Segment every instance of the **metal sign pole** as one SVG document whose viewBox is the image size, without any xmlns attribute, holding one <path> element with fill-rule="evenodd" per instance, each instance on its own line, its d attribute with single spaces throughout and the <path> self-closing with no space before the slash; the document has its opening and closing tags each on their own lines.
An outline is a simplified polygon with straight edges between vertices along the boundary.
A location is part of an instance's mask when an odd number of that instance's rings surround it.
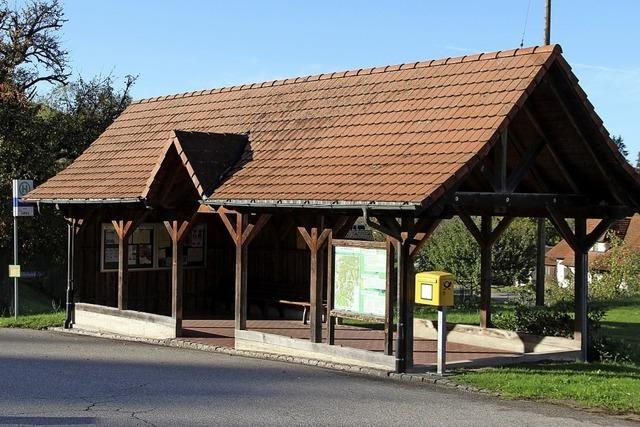
<svg viewBox="0 0 640 427">
<path fill-rule="evenodd" d="M 444 375 L 446 370 L 446 340 L 447 336 L 446 325 L 446 306 L 438 306 L 438 331 L 437 354 L 437 375 Z"/>
<path fill-rule="evenodd" d="M 14 230 L 14 265 L 19 265 L 18 262 L 18 223 L 17 216 L 14 216 L 13 220 Z M 18 317 L 18 277 L 14 277 L 14 317 Z"/>
<path fill-rule="evenodd" d="M 17 317 L 19 313 L 18 294 L 20 271 L 20 266 L 18 263 L 18 251 L 19 247 L 18 242 L 18 217 L 23 216 L 33 216 L 34 208 L 20 199 L 27 195 L 33 188 L 33 180 L 13 180 L 12 183 L 13 189 L 12 194 L 12 203 L 14 224 L 14 264 L 9 267 L 9 274 L 14 280 L 14 317 Z"/>
</svg>

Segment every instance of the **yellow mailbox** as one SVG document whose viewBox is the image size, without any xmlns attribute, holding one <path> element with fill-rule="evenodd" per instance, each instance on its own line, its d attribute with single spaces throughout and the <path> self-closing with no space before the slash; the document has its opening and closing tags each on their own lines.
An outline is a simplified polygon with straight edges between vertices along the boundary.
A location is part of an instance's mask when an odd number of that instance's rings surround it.
<svg viewBox="0 0 640 427">
<path fill-rule="evenodd" d="M 454 306 L 454 286 L 455 278 L 451 273 L 439 271 L 425 272 L 417 273 L 415 279 L 415 303 L 436 306 Z"/>
</svg>

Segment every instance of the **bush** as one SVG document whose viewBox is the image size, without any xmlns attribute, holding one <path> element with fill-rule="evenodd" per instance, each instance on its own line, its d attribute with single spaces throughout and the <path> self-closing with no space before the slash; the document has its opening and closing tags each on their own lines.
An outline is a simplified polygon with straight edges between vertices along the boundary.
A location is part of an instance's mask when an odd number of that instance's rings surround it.
<svg viewBox="0 0 640 427">
<path fill-rule="evenodd" d="M 601 333 L 597 333 L 589 335 L 588 356 L 589 362 L 607 362 L 628 363 L 632 362 L 631 353 L 632 355 L 632 347 L 621 340 L 602 335 Z"/>
<path fill-rule="evenodd" d="M 640 251 L 618 238 L 612 233 L 610 233 L 610 240 L 611 248 L 606 254 L 594 260 L 593 265 L 593 269 L 601 271 L 596 273 L 592 274 L 592 280 L 589 287 L 589 294 L 590 298 L 595 299 L 605 300 L 629 297 L 640 294 Z"/>
<path fill-rule="evenodd" d="M 496 314 L 493 318 L 493 326 L 497 328 L 535 335 L 546 336 L 573 337 L 574 321 L 572 315 L 574 305 L 566 300 L 547 307 L 531 306 L 517 304 L 514 311 L 508 311 Z M 588 357 L 590 362 L 631 362 L 632 348 L 622 341 L 603 335 L 601 331 L 602 320 L 605 314 L 604 310 L 591 308 L 588 314 L 589 341 L 588 346 Z"/>
<path fill-rule="evenodd" d="M 569 337 L 573 334 L 573 320 L 566 309 L 566 307 L 547 307 L 529 306 L 518 304 L 513 311 L 500 313 L 496 314 L 493 318 L 493 326 L 502 329 L 515 331 L 535 335 Z"/>
</svg>

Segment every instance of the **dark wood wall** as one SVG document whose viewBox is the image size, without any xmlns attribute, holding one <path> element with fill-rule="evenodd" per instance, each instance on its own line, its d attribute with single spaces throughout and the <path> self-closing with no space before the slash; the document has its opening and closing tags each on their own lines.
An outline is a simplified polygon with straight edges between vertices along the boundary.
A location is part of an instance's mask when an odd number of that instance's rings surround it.
<svg viewBox="0 0 640 427">
<path fill-rule="evenodd" d="M 274 217 L 249 246 L 248 291 L 249 303 L 263 306 L 267 302 L 275 302 L 280 299 L 293 299 L 309 301 L 309 252 L 299 240 L 295 227 L 286 227 L 287 219 Z M 235 262 L 235 253 L 230 237 L 216 214 L 201 214 L 197 221 L 207 223 L 206 267 L 188 267 L 184 269 L 184 314 L 186 318 L 233 315 Z M 101 225 L 104 221 L 99 216 L 84 228 L 77 237 L 76 274 L 76 301 L 115 307 L 117 303 L 117 272 L 100 272 L 101 240 Z M 171 269 L 139 271 L 129 269 L 128 309 L 166 315 L 170 315 L 171 301 Z"/>
</svg>

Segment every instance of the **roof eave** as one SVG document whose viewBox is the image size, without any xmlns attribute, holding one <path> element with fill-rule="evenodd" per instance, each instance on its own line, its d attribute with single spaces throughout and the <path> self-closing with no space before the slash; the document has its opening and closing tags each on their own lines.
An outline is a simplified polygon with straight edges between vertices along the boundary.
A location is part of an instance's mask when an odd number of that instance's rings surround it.
<svg viewBox="0 0 640 427">
<path fill-rule="evenodd" d="M 416 211 L 421 207 L 420 203 L 408 202 L 379 202 L 373 201 L 369 202 L 359 201 L 333 201 L 311 200 L 254 200 L 232 199 L 204 199 L 201 203 L 212 206 L 245 207 L 268 208 L 284 208 L 307 209 L 346 210 L 356 210 L 361 211 L 363 208 L 370 209 L 396 211 L 407 211 L 412 212 Z"/>
<path fill-rule="evenodd" d="M 23 198 L 22 201 L 29 203 L 56 204 L 79 204 L 77 205 L 86 204 L 121 204 L 144 203 L 147 201 L 143 198 L 124 198 L 102 199 L 93 199 L 91 198 L 83 199 L 43 198 L 38 198 L 34 199 L 30 198 Z"/>
</svg>

